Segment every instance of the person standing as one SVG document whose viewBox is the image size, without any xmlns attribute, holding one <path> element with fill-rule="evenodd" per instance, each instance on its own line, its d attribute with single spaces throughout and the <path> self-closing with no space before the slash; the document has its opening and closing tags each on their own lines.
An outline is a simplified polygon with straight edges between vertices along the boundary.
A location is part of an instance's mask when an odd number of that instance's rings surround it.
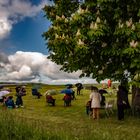
<svg viewBox="0 0 140 140">
<path fill-rule="evenodd" d="M 77 95 L 80 95 L 81 93 L 81 89 L 82 91 L 83 87 L 82 83 L 79 83 L 75 84 L 77 88 Z"/>
<path fill-rule="evenodd" d="M 101 105 L 100 107 L 101 96 L 98 91 L 98 88 L 93 86 L 91 86 L 91 92 L 90 97 L 91 103 L 91 107 L 93 111 L 93 119 L 99 119 L 99 112 Z"/>
<path fill-rule="evenodd" d="M 16 108 L 21 107 L 19 106 L 24 107 L 23 104 L 22 96 L 25 96 L 26 95 L 26 91 L 24 86 L 20 86 L 22 87 L 19 86 L 17 87 L 16 88 L 16 97 L 17 95 L 16 102 Z"/>
<path fill-rule="evenodd" d="M 128 95 L 127 91 L 124 86 L 120 85 L 119 84 L 117 95 L 117 104 L 118 116 L 118 120 L 124 120 L 124 110 L 126 107 L 127 106 L 128 107 L 129 106 L 128 101 Z"/>
<path fill-rule="evenodd" d="M 108 83 L 108 88 L 110 88 L 112 84 L 112 82 L 109 78 Z"/>
</svg>

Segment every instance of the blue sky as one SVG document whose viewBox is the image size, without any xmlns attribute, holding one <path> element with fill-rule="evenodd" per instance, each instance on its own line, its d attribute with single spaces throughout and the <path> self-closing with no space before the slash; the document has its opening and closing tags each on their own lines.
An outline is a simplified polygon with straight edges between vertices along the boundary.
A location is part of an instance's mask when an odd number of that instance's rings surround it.
<svg viewBox="0 0 140 140">
<path fill-rule="evenodd" d="M 25 51 L 31 51 L 40 52 L 46 54 L 48 53 L 45 43 L 43 36 L 42 38 L 42 33 L 46 31 L 47 31 L 48 27 L 50 26 L 50 22 L 46 19 L 43 16 L 43 11 L 41 11 L 36 17 L 32 18 L 26 18 L 22 21 L 15 25 L 14 26 L 13 30 L 11 31 L 10 38 L 10 42 L 15 46 L 19 46 L 12 49 L 11 48 L 10 52 L 15 52 L 20 49 L 20 50 Z"/>
<path fill-rule="evenodd" d="M 45 42 L 41 35 L 42 35 L 43 32 L 47 30 L 50 25 L 50 23 L 44 16 L 44 11 L 40 9 L 40 11 L 33 17 L 26 17 L 20 21 L 13 25 L 13 27 L 10 32 L 9 36 L 8 36 L 3 40 L 2 40 L 5 47 L 3 50 L 7 53 L 9 54 L 14 53 L 19 50 L 24 51 L 31 51 L 40 52 L 46 54 L 48 53 L 45 43 Z M 40 4 L 40 0 L 27 0 L 29 1 L 33 4 L 38 5 Z M 10 47 L 9 45 L 10 43 Z M 7 48 L 8 46 L 8 50 Z"/>
<path fill-rule="evenodd" d="M 49 21 L 44 17 L 45 13 L 41 10 L 45 5 L 49 5 L 53 3 L 48 0 L 0 0 L 0 81 L 4 81 L 13 82 L 13 81 L 20 82 L 26 81 L 31 82 L 41 82 L 49 84 L 62 84 L 82 82 L 83 83 L 92 83 L 96 81 L 90 78 L 86 78 L 78 79 L 81 72 L 80 70 L 71 74 L 58 70 L 62 67 L 57 65 L 46 57 L 49 55 L 47 50 L 47 46 L 44 44 L 46 43 L 44 39 L 41 35 L 51 26 Z"/>
</svg>

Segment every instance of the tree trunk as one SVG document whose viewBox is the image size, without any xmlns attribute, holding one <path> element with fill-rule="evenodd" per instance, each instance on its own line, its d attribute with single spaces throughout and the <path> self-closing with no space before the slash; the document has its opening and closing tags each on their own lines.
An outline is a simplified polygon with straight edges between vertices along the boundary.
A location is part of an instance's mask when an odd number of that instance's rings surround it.
<svg viewBox="0 0 140 140">
<path fill-rule="evenodd" d="M 139 111 L 140 107 L 140 88 L 135 86 L 134 84 L 132 87 L 132 112 L 134 116 L 137 112 L 137 108 Z"/>
</svg>

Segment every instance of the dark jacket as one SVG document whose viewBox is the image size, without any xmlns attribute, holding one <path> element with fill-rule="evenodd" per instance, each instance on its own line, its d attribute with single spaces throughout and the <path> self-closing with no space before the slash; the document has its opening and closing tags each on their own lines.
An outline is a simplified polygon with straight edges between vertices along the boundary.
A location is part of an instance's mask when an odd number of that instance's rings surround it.
<svg viewBox="0 0 140 140">
<path fill-rule="evenodd" d="M 15 106 L 13 99 L 7 99 L 7 101 L 5 103 L 7 107 L 11 107 L 14 108 Z"/>
<path fill-rule="evenodd" d="M 124 88 L 126 87 L 120 86 L 119 85 L 119 89 L 117 93 L 117 105 L 124 105 L 126 109 L 127 108 L 130 108 L 130 105 L 128 99 L 128 91 Z"/>
</svg>

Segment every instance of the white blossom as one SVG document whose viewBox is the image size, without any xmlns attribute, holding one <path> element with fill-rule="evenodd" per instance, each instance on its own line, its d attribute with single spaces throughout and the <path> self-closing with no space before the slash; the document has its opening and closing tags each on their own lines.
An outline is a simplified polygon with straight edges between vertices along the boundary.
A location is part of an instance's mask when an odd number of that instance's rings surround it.
<svg viewBox="0 0 140 140">
<path fill-rule="evenodd" d="M 123 23 L 119 23 L 119 28 L 123 28 L 124 24 Z"/>
<path fill-rule="evenodd" d="M 69 19 L 65 18 L 65 22 L 68 22 L 68 20 Z"/>
<path fill-rule="evenodd" d="M 98 18 L 97 16 L 96 23 L 100 23 L 101 21 L 99 17 Z"/>
<path fill-rule="evenodd" d="M 100 13 L 99 8 L 96 13 L 98 16 Z"/>
<path fill-rule="evenodd" d="M 89 12 L 88 6 L 87 5 L 85 12 Z"/>
<path fill-rule="evenodd" d="M 97 29 L 98 27 L 97 23 L 94 24 L 94 29 Z"/>
<path fill-rule="evenodd" d="M 90 25 L 90 29 L 94 29 L 94 25 L 93 20 Z"/>
<path fill-rule="evenodd" d="M 98 27 L 97 23 L 95 23 L 92 21 L 90 25 L 90 29 L 97 29 Z"/>
<path fill-rule="evenodd" d="M 138 44 L 138 42 L 133 40 L 130 42 L 130 46 L 136 48 Z"/>
<path fill-rule="evenodd" d="M 85 10 L 81 8 L 81 7 L 80 5 L 77 11 L 80 15 L 81 14 L 85 12 Z"/>
<path fill-rule="evenodd" d="M 104 21 L 104 24 L 108 23 L 107 22 L 106 18 Z"/>
<path fill-rule="evenodd" d="M 76 34 L 76 36 L 80 36 L 81 35 L 80 30 L 79 28 Z"/>
<path fill-rule="evenodd" d="M 98 72 L 99 76 L 101 74 L 103 74 L 103 70 L 99 70 Z"/>
<path fill-rule="evenodd" d="M 134 30 L 135 30 L 135 25 L 133 24 L 131 29 Z"/>
<path fill-rule="evenodd" d="M 132 18 L 130 18 L 128 22 L 127 20 L 126 23 L 127 27 L 131 27 L 132 25 Z"/>
<path fill-rule="evenodd" d="M 55 32 L 55 37 L 56 39 L 59 38 L 58 34 L 56 33 Z"/>
<path fill-rule="evenodd" d="M 56 16 L 56 20 L 62 19 L 61 18 L 61 16 L 60 18 L 57 14 Z"/>
<path fill-rule="evenodd" d="M 62 15 L 62 19 L 65 19 L 65 17 L 66 16 Z"/>
<path fill-rule="evenodd" d="M 103 42 L 101 47 L 106 47 L 107 45 L 107 43 Z"/>
<path fill-rule="evenodd" d="M 80 38 L 78 41 L 78 45 L 84 45 L 84 43 Z"/>
<path fill-rule="evenodd" d="M 65 35 L 63 34 L 61 38 L 64 39 L 65 39 Z"/>
</svg>

